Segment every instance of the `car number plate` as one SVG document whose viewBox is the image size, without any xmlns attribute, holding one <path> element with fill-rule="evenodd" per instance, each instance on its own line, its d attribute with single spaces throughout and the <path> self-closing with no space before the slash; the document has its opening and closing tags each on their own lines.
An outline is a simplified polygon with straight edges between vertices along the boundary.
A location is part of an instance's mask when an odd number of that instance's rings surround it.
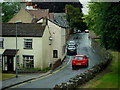
<svg viewBox="0 0 120 90">
<path fill-rule="evenodd" d="M 76 63 L 76 65 L 81 65 L 81 63 Z"/>
</svg>

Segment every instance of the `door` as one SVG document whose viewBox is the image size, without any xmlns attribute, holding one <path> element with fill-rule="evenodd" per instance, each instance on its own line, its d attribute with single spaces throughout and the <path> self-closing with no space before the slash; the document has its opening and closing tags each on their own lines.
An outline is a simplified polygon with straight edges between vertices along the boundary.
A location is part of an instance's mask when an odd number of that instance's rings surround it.
<svg viewBox="0 0 120 90">
<path fill-rule="evenodd" d="M 11 56 L 7 56 L 7 71 L 13 71 L 13 57 Z"/>
</svg>

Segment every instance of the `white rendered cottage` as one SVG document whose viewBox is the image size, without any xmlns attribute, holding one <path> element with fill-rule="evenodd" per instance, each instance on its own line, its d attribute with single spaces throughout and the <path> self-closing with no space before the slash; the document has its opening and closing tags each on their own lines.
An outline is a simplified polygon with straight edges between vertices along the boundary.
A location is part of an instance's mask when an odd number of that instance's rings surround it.
<svg viewBox="0 0 120 90">
<path fill-rule="evenodd" d="M 61 59 L 61 60 L 65 57 L 66 53 L 65 51 L 66 45 L 66 43 L 67 39 L 66 41 L 67 35 L 67 27 L 61 25 L 54 21 L 47 18 L 42 18 L 40 19 L 39 19 L 37 23 L 42 23 L 49 27 L 49 30 L 51 35 L 53 39 L 51 47 L 52 54 L 52 58 L 53 62 L 51 62 L 54 63 L 54 61 L 59 60 L 57 59 Z"/>
<path fill-rule="evenodd" d="M 0 54 L 2 54 L 2 70 L 5 71 L 15 71 L 16 63 L 16 61 L 17 59 L 20 67 L 38 68 L 42 68 L 49 67 L 51 60 L 52 60 L 50 56 L 51 52 L 51 39 L 50 41 L 51 36 L 48 27 L 46 25 L 36 24 L 30 23 L 32 24 L 24 24 L 26 23 L 16 24 L 15 24 L 6 23 L 2 24 L 2 36 L 0 38 Z M 17 50 L 16 48 L 17 45 Z"/>
</svg>

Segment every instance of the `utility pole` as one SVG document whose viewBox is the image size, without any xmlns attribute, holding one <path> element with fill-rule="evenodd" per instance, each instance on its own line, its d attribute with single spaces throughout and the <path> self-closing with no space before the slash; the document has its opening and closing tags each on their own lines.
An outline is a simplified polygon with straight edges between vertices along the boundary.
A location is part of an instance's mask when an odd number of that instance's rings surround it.
<svg viewBox="0 0 120 90">
<path fill-rule="evenodd" d="M 16 22 L 16 78 L 18 78 L 18 66 L 17 63 L 18 65 L 17 54 L 17 27 L 18 29 L 17 24 Z"/>
<path fill-rule="evenodd" d="M 18 78 L 18 61 L 17 57 L 18 59 L 17 54 L 17 50 L 18 52 L 17 47 L 17 43 L 18 31 L 18 23 L 23 23 L 20 21 L 16 21 L 16 78 Z"/>
</svg>

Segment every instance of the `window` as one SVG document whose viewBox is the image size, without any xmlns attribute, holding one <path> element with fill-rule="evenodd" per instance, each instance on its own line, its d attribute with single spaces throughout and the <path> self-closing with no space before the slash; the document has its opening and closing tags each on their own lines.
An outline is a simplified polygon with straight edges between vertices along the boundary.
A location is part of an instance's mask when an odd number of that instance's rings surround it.
<svg viewBox="0 0 120 90">
<path fill-rule="evenodd" d="M 23 63 L 25 68 L 33 68 L 34 66 L 34 56 L 23 55 Z"/>
<path fill-rule="evenodd" d="M 2 54 L 0 54 L 0 63 L 2 60 Z"/>
<path fill-rule="evenodd" d="M 53 50 L 53 58 L 58 58 L 58 51 L 57 50 Z"/>
<path fill-rule="evenodd" d="M 0 48 L 3 48 L 3 43 L 4 39 L 2 38 L 0 38 Z"/>
<path fill-rule="evenodd" d="M 32 49 L 32 39 L 24 39 L 24 48 L 27 49 Z"/>
<path fill-rule="evenodd" d="M 75 57 L 75 59 L 82 60 L 85 58 L 83 57 Z"/>
</svg>

